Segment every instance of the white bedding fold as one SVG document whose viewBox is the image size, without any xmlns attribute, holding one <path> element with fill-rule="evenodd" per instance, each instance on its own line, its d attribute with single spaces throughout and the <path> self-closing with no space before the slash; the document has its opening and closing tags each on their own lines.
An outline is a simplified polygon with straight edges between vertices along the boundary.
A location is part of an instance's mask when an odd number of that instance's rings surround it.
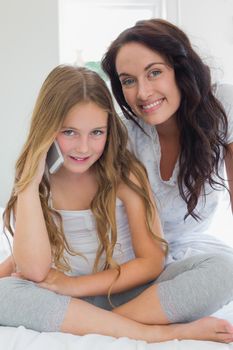
<svg viewBox="0 0 233 350">
<path fill-rule="evenodd" d="M 110 337 L 93 334 L 84 336 L 77 336 L 69 334 L 57 333 L 40 333 L 32 330 L 28 330 L 21 326 L 17 328 L 9 327 L 0 327 L 0 350 L 78 350 L 233 350 L 233 343 L 229 344 L 222 344 L 214 342 L 210 342 L 187 340 L 181 341 L 175 340 L 166 342 L 149 344 L 143 341 L 131 340 L 125 337 L 117 339 Z"/>
</svg>

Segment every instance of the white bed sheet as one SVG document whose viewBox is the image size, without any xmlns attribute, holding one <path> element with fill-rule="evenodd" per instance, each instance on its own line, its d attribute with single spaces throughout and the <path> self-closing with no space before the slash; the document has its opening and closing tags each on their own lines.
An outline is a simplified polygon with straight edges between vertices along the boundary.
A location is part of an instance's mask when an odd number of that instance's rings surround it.
<svg viewBox="0 0 233 350">
<path fill-rule="evenodd" d="M 61 350 L 233 350 L 233 343 L 229 344 L 223 344 L 215 342 L 186 340 L 181 341 L 175 340 L 166 342 L 149 344 L 143 341 L 132 340 L 124 337 L 117 339 L 110 337 L 93 334 L 84 336 L 77 336 L 69 334 L 55 333 L 41 333 L 26 329 L 22 327 L 15 328 L 11 327 L 0 327 L 0 350 Z"/>
<path fill-rule="evenodd" d="M 27 329 L 21 326 L 16 328 L 12 327 L 4 327 L 0 326 L 0 350 L 67 350 L 233 350 L 233 343 L 229 344 L 223 344 L 215 342 L 187 340 L 180 341 L 176 340 L 158 343 L 149 344 L 143 341 L 134 340 L 123 337 L 118 339 L 110 337 L 94 334 L 83 336 L 78 336 L 56 332 L 42 333 Z M 2 215 L 3 209 L 0 207 L 0 262 L 9 254 L 9 248 L 8 243 L 4 235 L 2 235 Z M 233 324 L 233 301 L 215 314 L 216 316 L 227 319 Z"/>
</svg>

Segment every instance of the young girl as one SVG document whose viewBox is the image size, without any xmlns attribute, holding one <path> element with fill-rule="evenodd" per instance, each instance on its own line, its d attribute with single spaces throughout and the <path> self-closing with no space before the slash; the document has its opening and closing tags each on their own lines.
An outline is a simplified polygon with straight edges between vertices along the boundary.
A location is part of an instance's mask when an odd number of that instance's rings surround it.
<svg viewBox="0 0 233 350">
<path fill-rule="evenodd" d="M 102 61 L 104 70 L 110 78 L 113 93 L 125 116 L 132 147 L 136 155 L 146 167 L 159 212 L 165 237 L 169 244 L 169 264 L 153 286 L 149 288 L 137 298 L 116 310 L 119 314 L 147 323 L 187 322 L 213 313 L 233 299 L 233 249 L 211 235 L 210 224 L 215 214 L 221 192 L 228 185 L 233 209 L 233 88 L 229 85 L 218 86 L 217 90 L 213 88 L 209 68 L 194 50 L 186 34 L 173 24 L 161 19 L 152 19 L 140 21 L 120 34 L 111 44 Z M 228 181 L 224 181 L 224 161 L 226 166 Z"/>
<path fill-rule="evenodd" d="M 185 325 L 146 325 L 105 310 L 111 308 L 110 304 L 119 305 L 129 300 L 146 288 L 146 284 L 156 278 L 162 272 L 166 250 L 166 243 L 163 238 L 157 212 L 154 204 L 145 169 L 127 149 L 127 133 L 120 120 L 115 113 L 111 96 L 103 80 L 95 73 L 82 68 L 67 66 L 58 66 L 49 74 L 42 87 L 33 114 L 30 131 L 26 143 L 16 165 L 16 173 L 13 191 L 5 212 L 5 225 L 14 236 L 13 247 L 13 257 L 8 259 L 4 267 L 13 259 L 17 270 L 24 278 L 6 277 L 0 279 L 0 324 L 8 326 L 23 326 L 39 331 L 59 331 L 79 334 L 98 333 L 117 337 L 126 336 L 151 342 L 179 338 L 208 339 L 227 342 L 233 340 L 233 329 L 228 322 L 214 318 L 207 318 Z M 56 173 L 48 175 L 46 168 L 46 154 L 55 139 L 59 146 L 65 162 Z"/>
</svg>

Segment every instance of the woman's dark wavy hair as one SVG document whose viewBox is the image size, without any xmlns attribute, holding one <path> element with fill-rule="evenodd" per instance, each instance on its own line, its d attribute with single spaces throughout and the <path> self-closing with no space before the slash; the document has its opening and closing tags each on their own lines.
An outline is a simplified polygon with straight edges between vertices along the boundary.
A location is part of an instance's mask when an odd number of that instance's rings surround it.
<svg viewBox="0 0 233 350">
<path fill-rule="evenodd" d="M 219 164 L 222 160 L 221 155 L 221 149 L 225 150 L 225 140 L 228 126 L 226 114 L 221 104 L 214 96 L 213 86 L 211 84 L 210 69 L 201 59 L 193 49 L 189 40 L 185 33 L 174 25 L 162 19 L 151 19 L 137 22 L 134 26 L 125 30 L 113 41 L 102 60 L 102 67 L 105 73 L 109 76 L 113 93 L 126 118 L 132 120 L 138 125 L 137 121 L 138 117 L 132 110 L 125 100 L 120 81 L 116 69 L 116 58 L 120 48 L 124 45 L 131 42 L 137 42 L 162 55 L 170 66 L 174 69 L 177 85 L 181 94 L 181 102 L 177 112 L 177 122 L 180 132 L 180 142 L 181 150 L 179 160 L 180 170 L 178 176 L 178 183 L 180 194 L 187 205 L 187 213 L 184 218 L 190 215 L 197 220 L 201 218 L 195 210 L 200 194 L 206 195 L 204 187 L 205 182 L 209 183 L 212 188 L 217 189 L 219 184 L 224 186 L 218 170 Z"/>
</svg>

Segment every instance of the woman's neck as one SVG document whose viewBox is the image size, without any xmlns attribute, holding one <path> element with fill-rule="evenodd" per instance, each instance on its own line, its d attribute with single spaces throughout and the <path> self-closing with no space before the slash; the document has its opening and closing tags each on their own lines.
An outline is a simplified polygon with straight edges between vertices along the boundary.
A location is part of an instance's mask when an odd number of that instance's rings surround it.
<svg viewBox="0 0 233 350">
<path fill-rule="evenodd" d="M 155 127 L 160 138 L 170 139 L 169 138 L 175 139 L 179 139 L 179 135 L 180 133 L 177 124 L 175 116 L 170 118 L 167 121 L 161 124 L 155 126 Z"/>
</svg>

